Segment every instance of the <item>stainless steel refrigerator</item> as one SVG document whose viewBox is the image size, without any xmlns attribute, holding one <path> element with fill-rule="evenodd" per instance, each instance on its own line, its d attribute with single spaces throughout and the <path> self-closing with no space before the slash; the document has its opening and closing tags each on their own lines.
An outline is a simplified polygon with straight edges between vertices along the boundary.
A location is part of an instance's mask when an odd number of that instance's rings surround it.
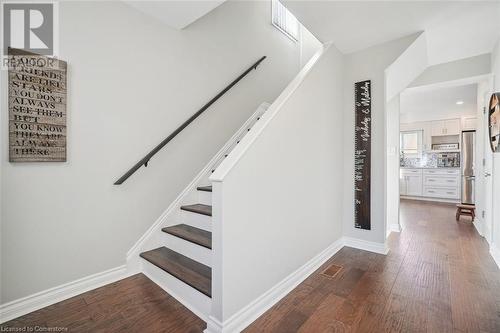
<svg viewBox="0 0 500 333">
<path fill-rule="evenodd" d="M 475 139 L 476 131 L 463 131 L 461 141 L 461 168 L 462 182 L 461 199 L 462 203 L 467 204 L 475 205 L 475 172 L 474 168 L 475 150 Z"/>
</svg>

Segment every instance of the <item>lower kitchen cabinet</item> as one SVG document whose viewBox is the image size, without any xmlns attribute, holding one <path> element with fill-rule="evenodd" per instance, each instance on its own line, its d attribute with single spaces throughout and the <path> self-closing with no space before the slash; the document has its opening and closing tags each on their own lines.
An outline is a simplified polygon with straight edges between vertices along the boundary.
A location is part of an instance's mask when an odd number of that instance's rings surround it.
<svg viewBox="0 0 500 333">
<path fill-rule="evenodd" d="M 410 196 L 421 196 L 423 188 L 422 187 L 422 169 L 405 169 L 401 171 L 400 182 L 400 194 Z"/>
<path fill-rule="evenodd" d="M 437 168 L 428 169 L 408 168 L 402 168 L 400 174 L 400 195 L 404 196 L 456 200 L 460 198 L 460 170 L 457 168 L 446 168 L 441 169 Z"/>
<path fill-rule="evenodd" d="M 428 197 L 443 198 L 454 199 L 458 199 L 459 197 L 459 193 L 458 188 L 446 188 L 432 187 L 426 186 L 424 189 L 424 196 Z"/>
<path fill-rule="evenodd" d="M 424 182 L 423 186 L 424 190 L 424 196 L 447 199 L 460 199 L 460 187 L 461 183 L 460 172 L 459 168 L 441 169 L 437 169 L 423 169 L 423 176 Z"/>
</svg>

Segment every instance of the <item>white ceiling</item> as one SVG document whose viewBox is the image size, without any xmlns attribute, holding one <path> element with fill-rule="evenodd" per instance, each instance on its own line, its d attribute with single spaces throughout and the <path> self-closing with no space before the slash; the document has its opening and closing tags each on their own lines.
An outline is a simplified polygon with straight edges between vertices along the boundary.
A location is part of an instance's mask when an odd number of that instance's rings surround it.
<svg viewBox="0 0 500 333">
<path fill-rule="evenodd" d="M 208 13 L 227 0 L 205 0 L 201 1 L 187 0 L 182 1 L 168 0 L 158 0 L 154 1 L 123 1 L 138 10 L 155 18 L 158 19 L 169 26 L 176 29 L 182 29 Z"/>
<path fill-rule="evenodd" d="M 344 53 L 351 53 L 372 46 L 422 31 L 426 31 L 428 40 L 429 58 L 430 64 L 437 64 L 491 52 L 494 43 L 500 35 L 500 1 L 485 2 L 481 1 L 307 1 L 282 0 L 285 4 L 308 29 L 319 39 L 323 42 L 331 41 Z"/>
<path fill-rule="evenodd" d="M 408 122 L 423 121 L 453 118 L 457 118 L 465 116 L 472 116 L 476 113 L 477 103 L 477 84 L 468 84 L 466 85 L 454 86 L 430 88 L 431 87 L 406 89 L 400 96 L 400 104 L 401 122 L 405 123 Z M 457 105 L 456 101 L 464 101 L 463 105 Z"/>
</svg>

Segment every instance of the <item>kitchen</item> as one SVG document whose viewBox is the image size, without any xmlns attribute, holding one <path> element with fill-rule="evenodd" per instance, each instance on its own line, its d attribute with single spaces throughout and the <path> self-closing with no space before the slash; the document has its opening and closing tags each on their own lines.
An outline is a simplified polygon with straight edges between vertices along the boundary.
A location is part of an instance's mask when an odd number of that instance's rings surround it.
<svg viewBox="0 0 500 333">
<path fill-rule="evenodd" d="M 419 200 L 459 204 L 474 205 L 475 200 L 474 187 L 475 141 L 477 102 L 477 84 L 472 84 L 447 87 L 408 89 L 401 95 L 400 124 L 400 200 Z"/>
</svg>

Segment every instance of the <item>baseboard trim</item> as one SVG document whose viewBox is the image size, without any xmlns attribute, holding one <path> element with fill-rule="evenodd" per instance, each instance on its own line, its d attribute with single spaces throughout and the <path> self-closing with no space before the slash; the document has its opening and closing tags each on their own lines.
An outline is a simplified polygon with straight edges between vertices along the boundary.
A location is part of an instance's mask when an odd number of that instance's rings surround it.
<svg viewBox="0 0 500 333">
<path fill-rule="evenodd" d="M 304 265 L 270 289 L 258 298 L 222 323 L 218 320 L 210 316 L 207 321 L 207 328 L 204 333 L 228 333 L 239 332 L 249 325 L 295 288 L 323 264 L 343 247 L 342 237 L 313 258 Z"/>
<path fill-rule="evenodd" d="M 500 251 L 497 247 L 494 243 L 490 245 L 490 253 L 495 262 L 498 268 L 499 267 L 500 269 Z"/>
<path fill-rule="evenodd" d="M 484 232 L 482 227 L 483 225 L 482 220 L 476 217 L 477 218 L 472 222 L 475 228 L 479 234 L 480 236 L 484 237 Z"/>
<path fill-rule="evenodd" d="M 388 254 L 388 249 L 385 244 L 366 241 L 348 237 L 342 237 L 301 267 L 223 323 L 210 316 L 207 320 L 207 328 L 204 333 L 224 333 L 241 331 L 259 317 L 302 282 L 344 246 L 350 247 L 382 254 Z M 123 265 L 118 267 L 88 276 L 29 296 L 4 304 L 0 305 L 0 324 L 42 308 L 116 281 L 137 273 L 136 271 L 127 270 L 127 266 Z M 494 246 L 490 246 L 490 253 L 500 268 L 500 251 Z"/>
<path fill-rule="evenodd" d="M 402 231 L 402 228 L 400 224 L 399 223 L 396 223 L 389 225 L 389 231 L 392 232 L 396 232 L 398 233 Z"/>
<path fill-rule="evenodd" d="M 350 247 L 358 249 L 385 255 L 389 252 L 389 249 L 385 243 L 380 243 L 363 240 L 349 237 L 343 237 L 343 242 L 344 246 Z"/>
<path fill-rule="evenodd" d="M 118 267 L 101 272 L 52 288 L 0 305 L 0 324 L 42 308 L 67 299 L 88 291 L 122 279 L 135 273 L 127 270 L 125 264 Z"/>
</svg>

